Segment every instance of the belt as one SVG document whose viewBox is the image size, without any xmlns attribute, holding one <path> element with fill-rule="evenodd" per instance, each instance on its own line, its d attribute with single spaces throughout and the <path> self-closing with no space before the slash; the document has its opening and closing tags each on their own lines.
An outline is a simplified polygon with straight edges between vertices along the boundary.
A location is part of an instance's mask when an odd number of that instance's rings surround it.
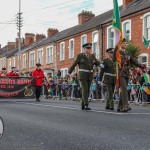
<svg viewBox="0 0 150 150">
<path fill-rule="evenodd" d="M 103 73 L 106 75 L 111 76 L 116 76 L 116 74 L 107 73 Z"/>
<path fill-rule="evenodd" d="M 86 72 L 93 72 L 93 70 L 80 69 L 79 70 L 79 71 Z"/>
</svg>

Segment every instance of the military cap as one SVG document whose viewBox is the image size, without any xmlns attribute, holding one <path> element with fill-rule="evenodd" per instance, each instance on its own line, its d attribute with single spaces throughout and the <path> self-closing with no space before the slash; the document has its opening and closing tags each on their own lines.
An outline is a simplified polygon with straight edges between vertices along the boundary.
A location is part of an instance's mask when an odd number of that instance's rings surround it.
<svg viewBox="0 0 150 150">
<path fill-rule="evenodd" d="M 39 63 L 36 64 L 37 68 L 38 67 L 42 65 Z"/>
<path fill-rule="evenodd" d="M 106 50 L 106 53 L 113 53 L 114 52 L 114 48 L 110 48 Z"/>
<path fill-rule="evenodd" d="M 92 47 L 92 43 L 86 43 L 85 45 L 84 43 L 82 47 L 85 48 L 91 48 Z"/>
<path fill-rule="evenodd" d="M 3 69 L 2 67 L 2 70 L 6 70 L 5 66 Z"/>
</svg>

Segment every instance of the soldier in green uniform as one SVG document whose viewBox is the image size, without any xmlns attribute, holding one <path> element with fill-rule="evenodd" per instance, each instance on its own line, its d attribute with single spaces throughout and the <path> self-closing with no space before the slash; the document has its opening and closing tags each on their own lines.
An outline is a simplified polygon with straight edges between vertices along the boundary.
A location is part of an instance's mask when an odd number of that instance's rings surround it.
<svg viewBox="0 0 150 150">
<path fill-rule="evenodd" d="M 114 109 L 114 104 L 113 97 L 114 91 L 116 80 L 116 73 L 115 73 L 116 71 L 115 64 L 112 59 L 113 57 L 113 48 L 110 48 L 106 50 L 106 55 L 107 55 L 105 59 L 104 59 L 102 64 L 99 66 L 101 66 L 101 70 L 100 74 L 99 83 L 102 87 L 103 83 L 106 85 L 106 88 L 108 92 L 107 100 L 105 109 L 115 110 Z"/>
<path fill-rule="evenodd" d="M 92 45 L 91 43 L 87 43 L 83 45 L 84 51 L 84 53 L 82 53 L 78 54 L 76 59 L 70 68 L 68 72 L 70 75 L 76 66 L 77 64 L 79 68 L 78 71 L 79 71 L 78 73 L 78 77 L 80 84 L 80 85 L 82 92 L 82 100 L 81 107 L 82 105 L 81 109 L 84 110 L 90 110 L 92 109 L 88 107 L 89 103 L 88 101 L 90 85 L 92 80 L 93 80 L 93 67 L 94 65 L 98 65 L 101 63 L 96 59 L 94 54 L 91 54 L 91 49 Z"/>
<path fill-rule="evenodd" d="M 120 90 L 120 98 L 117 111 L 120 112 L 126 112 L 132 109 L 130 108 L 129 107 L 128 103 L 127 88 L 129 77 L 129 73 L 130 65 L 132 64 L 138 67 L 143 68 L 143 66 L 138 63 L 135 59 L 135 58 L 132 57 L 130 53 L 126 51 L 126 47 L 127 43 L 126 44 L 126 39 L 123 39 L 122 43 L 120 45 L 118 50 L 120 51 L 121 61 L 121 66 L 119 68 L 119 72 L 118 76 L 119 74 Z M 116 52 L 114 52 L 114 60 L 116 60 Z"/>
</svg>

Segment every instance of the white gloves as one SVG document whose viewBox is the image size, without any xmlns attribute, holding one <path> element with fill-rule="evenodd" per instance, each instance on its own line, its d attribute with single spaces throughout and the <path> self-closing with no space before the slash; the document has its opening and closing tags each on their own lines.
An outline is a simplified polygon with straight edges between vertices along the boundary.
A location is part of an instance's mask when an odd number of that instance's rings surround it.
<svg viewBox="0 0 150 150">
<path fill-rule="evenodd" d="M 101 69 L 102 68 L 105 68 L 104 64 L 100 64 Z"/>
</svg>

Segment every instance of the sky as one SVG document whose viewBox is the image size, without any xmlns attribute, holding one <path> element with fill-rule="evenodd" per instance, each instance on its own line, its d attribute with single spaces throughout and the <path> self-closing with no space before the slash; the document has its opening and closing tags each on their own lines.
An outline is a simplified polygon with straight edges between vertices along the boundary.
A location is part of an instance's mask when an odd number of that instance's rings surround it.
<svg viewBox="0 0 150 150">
<path fill-rule="evenodd" d="M 20 0 L 21 2 L 22 24 L 23 25 L 21 29 L 21 36 L 24 37 L 25 33 L 44 34 L 47 36 L 47 29 L 50 28 L 56 28 L 60 31 L 61 31 L 70 27 L 72 27 L 78 24 L 78 14 L 83 10 L 85 10 L 92 11 L 96 16 L 107 11 L 111 9 L 113 9 L 113 0 Z M 17 20 L 17 15 L 19 11 L 19 0 L 0 0 L 1 4 L 0 13 L 0 43 L 3 48 L 9 42 L 15 42 L 15 38 L 17 38 L 18 29 L 16 24 Z M 124 0 L 118 0 L 119 5 L 122 5 L 122 1 Z"/>
</svg>

